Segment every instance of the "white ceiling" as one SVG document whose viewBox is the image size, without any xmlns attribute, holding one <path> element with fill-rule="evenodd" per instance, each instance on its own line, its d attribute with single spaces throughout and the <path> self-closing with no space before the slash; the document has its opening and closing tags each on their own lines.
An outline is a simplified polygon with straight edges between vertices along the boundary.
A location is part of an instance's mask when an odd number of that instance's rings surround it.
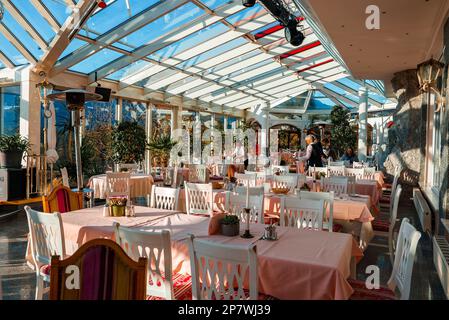
<svg viewBox="0 0 449 320">
<path fill-rule="evenodd" d="M 308 0 L 303 0 L 306 6 L 309 6 L 335 45 L 354 77 L 358 79 L 373 79 L 385 81 L 387 92 L 391 96 L 391 88 L 390 81 L 395 73 L 404 70 L 414 68 L 420 63 L 432 57 L 439 59 L 443 48 L 443 35 L 442 28 L 448 16 L 449 0 Z M 377 5 L 380 9 L 380 30 L 368 30 L 364 24 L 367 18 L 366 9 L 368 5 Z"/>
</svg>

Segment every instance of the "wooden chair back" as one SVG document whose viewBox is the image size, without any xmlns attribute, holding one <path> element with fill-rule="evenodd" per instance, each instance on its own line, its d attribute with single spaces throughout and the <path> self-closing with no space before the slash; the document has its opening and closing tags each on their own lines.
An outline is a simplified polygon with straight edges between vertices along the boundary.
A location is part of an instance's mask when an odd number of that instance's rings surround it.
<svg viewBox="0 0 449 320">
<path fill-rule="evenodd" d="M 83 208 L 83 192 L 72 192 L 69 188 L 62 185 L 57 185 L 53 190 L 48 196 L 43 196 L 42 199 L 43 207 L 43 211 L 47 213 L 51 213 L 56 212 L 63 213 L 71 211 L 78 210 Z"/>
<path fill-rule="evenodd" d="M 84 243 L 71 257 L 61 261 L 59 256 L 53 256 L 51 261 L 50 288 L 50 300 L 144 300 L 146 296 L 146 279 L 147 258 L 140 258 L 137 262 L 130 258 L 120 246 L 114 241 L 107 239 L 95 239 Z"/>
</svg>

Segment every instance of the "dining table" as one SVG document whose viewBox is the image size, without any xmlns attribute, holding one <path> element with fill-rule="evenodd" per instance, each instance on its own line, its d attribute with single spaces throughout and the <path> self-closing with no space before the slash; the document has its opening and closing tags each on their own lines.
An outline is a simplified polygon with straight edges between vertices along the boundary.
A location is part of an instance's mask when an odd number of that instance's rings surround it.
<svg viewBox="0 0 449 320">
<path fill-rule="evenodd" d="M 148 196 L 151 192 L 152 185 L 154 184 L 154 180 L 152 175 L 143 173 L 131 173 L 130 180 L 130 194 L 131 198 L 144 197 Z M 106 199 L 106 174 L 101 174 L 99 175 L 95 175 L 91 177 L 88 182 L 88 187 L 94 190 L 94 197 L 97 199 Z"/>
<path fill-rule="evenodd" d="M 370 196 L 354 194 L 356 195 L 344 195 L 335 197 L 333 207 L 333 223 L 340 225 L 344 233 L 352 234 L 358 240 L 358 244 L 361 250 L 365 251 L 374 236 L 372 222 L 375 218 L 370 211 L 371 206 L 371 200 Z M 266 193 L 264 196 L 264 214 L 266 218 L 274 219 L 278 219 L 280 215 L 280 209 L 281 199 L 284 197 L 297 197 L 299 196 L 291 192 L 285 195 L 281 195 L 270 193 Z M 328 206 L 325 211 L 328 219 L 330 216 L 330 208 Z"/>
<path fill-rule="evenodd" d="M 190 235 L 213 242 L 246 247 L 255 244 L 257 249 L 258 277 L 258 286 L 259 292 L 281 299 L 308 299 L 347 300 L 354 291 L 348 282 L 350 277 L 355 275 L 355 262 L 364 256 L 350 234 L 332 233 L 321 231 L 305 230 L 283 227 L 278 227 L 278 241 L 261 240 L 264 230 L 264 224 L 251 223 L 250 228 L 254 238 L 250 239 L 244 239 L 239 236 L 227 237 L 217 234 L 210 234 L 209 229 L 211 218 L 200 216 L 189 215 L 175 211 L 164 210 L 135 206 L 135 217 L 103 217 L 103 206 L 64 213 L 61 215 L 64 233 L 67 254 L 71 256 L 83 243 L 96 238 L 105 238 L 114 239 L 114 222 L 127 227 L 148 232 L 166 230 L 170 231 L 171 239 L 173 272 L 179 272 L 185 274 L 191 274 L 189 253 L 187 239 Z"/>
</svg>

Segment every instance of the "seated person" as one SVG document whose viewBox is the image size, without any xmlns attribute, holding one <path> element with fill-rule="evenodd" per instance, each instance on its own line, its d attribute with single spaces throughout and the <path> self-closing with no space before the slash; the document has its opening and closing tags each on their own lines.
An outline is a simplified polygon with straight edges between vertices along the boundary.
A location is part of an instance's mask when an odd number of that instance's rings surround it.
<svg viewBox="0 0 449 320">
<path fill-rule="evenodd" d="M 353 162 L 357 162 L 359 161 L 357 156 L 354 152 L 353 148 L 351 147 L 350 147 L 346 149 L 345 153 L 341 158 L 340 160 L 343 161 L 349 161 L 349 162 L 352 166 Z"/>
</svg>

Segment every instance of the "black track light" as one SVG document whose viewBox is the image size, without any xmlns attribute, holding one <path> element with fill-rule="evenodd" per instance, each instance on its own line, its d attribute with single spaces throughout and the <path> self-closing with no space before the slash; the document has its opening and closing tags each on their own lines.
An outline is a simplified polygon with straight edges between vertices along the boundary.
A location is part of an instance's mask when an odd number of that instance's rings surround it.
<svg viewBox="0 0 449 320">
<path fill-rule="evenodd" d="M 300 31 L 298 29 L 298 22 L 295 20 L 290 20 L 285 28 L 285 36 L 287 40 L 291 45 L 296 46 L 300 46 L 303 42 L 305 38 L 304 34 Z"/>
<path fill-rule="evenodd" d="M 243 6 L 248 7 L 253 7 L 255 5 L 256 1 L 257 0 L 242 0 L 242 2 Z"/>
</svg>

